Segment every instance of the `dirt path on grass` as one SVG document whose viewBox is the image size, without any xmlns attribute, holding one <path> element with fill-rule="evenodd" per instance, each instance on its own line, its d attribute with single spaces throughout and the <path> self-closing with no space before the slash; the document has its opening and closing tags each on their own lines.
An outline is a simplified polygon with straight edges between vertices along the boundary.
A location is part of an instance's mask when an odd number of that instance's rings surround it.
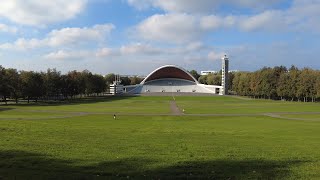
<svg viewBox="0 0 320 180">
<path fill-rule="evenodd" d="M 171 114 L 174 115 L 182 115 L 185 113 L 181 112 L 181 111 L 178 106 L 177 107 L 176 101 L 172 100 L 174 101 L 170 101 L 170 106 Z"/>
<path fill-rule="evenodd" d="M 320 113 L 317 112 L 313 113 L 305 112 L 301 112 L 303 113 L 265 113 L 262 115 L 274 118 L 282 119 L 291 120 L 307 121 L 320 121 L 320 118 L 319 120 L 315 119 L 310 119 L 300 118 L 286 117 L 280 115 L 287 115 L 285 114 L 290 115 L 290 114 L 293 115 L 291 114 L 297 115 L 301 115 L 316 114 L 320 114 Z"/>
<path fill-rule="evenodd" d="M 59 119 L 63 119 L 77 117 L 93 115 L 109 115 L 113 117 L 113 114 L 117 114 L 119 116 L 186 116 L 209 117 L 253 117 L 262 116 L 288 120 L 311 121 L 316 121 L 320 122 L 320 119 L 316 118 L 312 119 L 298 118 L 281 116 L 284 115 L 304 115 L 320 114 L 320 112 L 281 112 L 261 113 L 239 114 L 186 114 L 181 111 L 173 99 L 170 103 L 170 107 L 171 113 L 137 113 L 115 112 L 114 113 L 108 112 L 81 112 L 65 111 L 43 110 L 13 110 L 19 112 L 30 112 L 54 113 L 57 115 L 42 117 L 16 117 L 18 118 L 12 117 L 0 117 L 0 120 L 38 120 Z M 62 113 L 60 115 L 56 113 Z"/>
</svg>

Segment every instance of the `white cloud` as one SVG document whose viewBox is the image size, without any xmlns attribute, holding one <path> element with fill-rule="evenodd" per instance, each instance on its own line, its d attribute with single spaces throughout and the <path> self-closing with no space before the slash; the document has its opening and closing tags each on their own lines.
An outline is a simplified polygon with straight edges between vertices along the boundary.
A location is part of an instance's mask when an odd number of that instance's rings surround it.
<svg viewBox="0 0 320 180">
<path fill-rule="evenodd" d="M 60 50 L 56 52 L 52 52 L 43 56 L 45 59 L 54 60 L 80 60 L 82 59 L 91 57 L 91 53 L 86 51 L 70 51 Z"/>
<path fill-rule="evenodd" d="M 165 15 L 156 14 L 146 19 L 136 26 L 137 35 L 146 40 L 154 40 L 171 43 L 183 43 L 198 39 L 202 34 L 201 30 L 199 30 L 199 23 L 196 17 L 191 15 L 185 14 L 163 14 Z"/>
<path fill-rule="evenodd" d="M 209 51 L 208 58 L 209 60 L 213 60 L 214 61 L 219 60 L 227 53 L 221 52 L 211 51 L 210 53 Z"/>
<path fill-rule="evenodd" d="M 298 67 L 311 66 L 314 68 L 319 68 L 316 56 L 318 50 L 316 45 L 312 48 L 304 49 L 305 44 L 303 44 L 304 40 L 280 43 L 254 44 L 232 45 L 223 47 L 219 46 L 215 47 L 208 47 L 204 50 L 198 50 L 188 51 L 185 49 L 177 50 L 184 46 L 166 47 L 156 47 L 149 45 L 153 48 L 161 50 L 164 53 L 152 54 L 145 54 L 140 51 L 125 54 L 120 52 L 121 47 L 113 48 L 106 47 L 104 48 L 91 50 L 81 49 L 74 49 L 68 50 L 66 49 L 54 51 L 45 55 L 32 55 L 33 58 L 26 57 L 30 60 L 21 61 L 26 58 L 24 52 L 21 57 L 15 59 L 6 58 L 6 52 L 4 52 L 3 59 L 7 59 L 2 65 L 19 69 L 44 70 L 47 68 L 57 68 L 65 72 L 76 69 L 88 69 L 94 72 L 100 72 L 104 73 L 116 72 L 126 74 L 147 74 L 155 68 L 167 64 L 175 64 L 183 67 L 187 69 L 205 70 L 209 69 L 220 70 L 221 66 L 221 59 L 226 51 L 230 59 L 230 68 L 242 70 L 255 70 L 264 66 L 284 65 L 289 66 L 293 64 L 300 66 Z M 135 44 L 129 44 L 122 47 L 126 47 L 135 46 Z M 149 46 L 148 44 L 141 44 L 140 47 Z M 306 59 L 305 57 L 309 57 L 304 61 L 300 59 Z M 319 44 L 315 41 L 312 42 Z"/>
<path fill-rule="evenodd" d="M 116 53 L 113 49 L 109 48 L 105 48 L 107 47 L 99 49 L 98 49 L 96 53 L 95 54 L 96 57 L 100 57 L 101 58 L 110 56 L 118 54 L 119 53 Z"/>
<path fill-rule="evenodd" d="M 88 28 L 87 27 L 81 28 L 65 28 L 58 30 L 54 30 L 49 33 L 47 38 L 44 40 L 51 46 L 59 46 L 63 45 L 80 44 L 92 41 L 95 41 L 104 40 L 109 33 L 115 28 L 114 25 L 110 24 L 104 24 L 102 25 L 96 25 L 92 27 Z"/>
<path fill-rule="evenodd" d="M 150 8 L 148 7 L 152 7 L 152 1 L 150 0 L 127 0 L 128 4 L 140 10 Z"/>
<path fill-rule="evenodd" d="M 168 58 L 170 56 L 171 58 L 176 57 L 182 57 L 194 56 L 203 52 L 204 52 L 204 56 L 208 50 L 202 42 L 194 42 L 189 44 L 185 47 L 181 46 L 169 47 L 171 48 L 165 47 L 157 47 L 150 44 L 139 43 L 135 43 L 124 45 L 118 48 L 111 48 L 107 47 L 89 50 L 87 49 L 81 49 L 77 50 L 71 49 L 67 49 L 51 52 L 42 56 L 46 59 L 57 60 L 69 60 L 77 59 L 79 60 L 88 58 L 89 59 L 102 59 L 108 57 L 119 59 L 123 58 L 132 59 L 130 58 L 137 59 L 147 57 L 151 58 L 162 57 Z M 177 58 L 178 61 L 181 58 Z"/>
<path fill-rule="evenodd" d="M 268 10 L 258 14 L 251 16 L 239 18 L 240 24 L 240 29 L 247 31 L 254 31 L 258 30 L 262 31 L 287 32 L 293 31 L 300 32 L 315 32 L 320 33 L 320 10 L 319 12 L 320 6 L 320 0 L 294 0 L 292 6 L 285 10 Z"/>
<path fill-rule="evenodd" d="M 201 40 L 202 37 L 217 30 L 224 29 L 236 29 L 242 31 L 249 32 L 253 31 L 266 32 L 313 32 L 320 33 L 320 10 L 320 0 L 314 0 L 310 1 L 302 0 L 295 0 L 289 8 L 281 10 L 267 10 L 251 15 L 228 15 L 224 16 L 218 15 L 206 15 L 179 13 L 157 14 L 149 17 L 140 23 L 135 28 L 135 36 L 138 36 L 144 40 L 168 43 L 182 44 Z M 250 2 L 248 1 L 240 1 L 245 4 Z M 170 2 L 174 4 L 178 1 L 170 1 Z M 170 4 L 169 1 L 160 1 L 165 2 Z"/>
<path fill-rule="evenodd" d="M 235 16 L 230 16 L 222 17 L 214 15 L 209 15 L 211 16 L 205 16 L 201 17 L 200 22 L 201 28 L 208 30 L 215 30 L 221 28 L 227 28 L 231 27 L 235 25 L 237 20 Z"/>
<path fill-rule="evenodd" d="M 65 28 L 58 30 L 53 30 L 47 34 L 45 38 L 41 39 L 35 39 L 37 38 L 30 39 L 20 38 L 14 42 L 10 43 L 0 44 L 0 49 L 24 50 L 39 48 L 44 47 L 54 47 L 71 46 L 75 46 L 84 44 L 88 44 L 94 42 L 100 42 L 106 39 L 106 38 L 111 32 L 115 27 L 111 24 L 104 24 L 100 25 L 96 25 L 90 28 L 86 27 L 82 28 Z"/>
<path fill-rule="evenodd" d="M 54 60 L 66 60 L 71 59 L 69 60 L 77 59 L 94 58 L 117 57 L 138 56 L 155 56 L 165 52 L 167 50 L 163 49 L 157 48 L 147 44 L 135 43 L 136 44 L 131 44 L 122 46 L 119 48 L 111 48 L 107 47 L 90 50 L 81 49 L 76 51 L 74 50 L 60 50 L 43 55 L 44 58 Z"/>
<path fill-rule="evenodd" d="M 135 27 L 135 31 L 134 35 L 139 37 L 145 40 L 162 42 L 167 43 L 183 44 L 188 43 L 196 42 L 200 40 L 208 32 L 223 28 L 229 28 L 234 26 L 238 23 L 237 18 L 233 16 L 229 16 L 223 17 L 213 15 L 207 16 L 200 16 L 187 14 L 175 13 L 173 14 L 157 14 L 150 17 L 146 19 L 140 23 Z"/>
<path fill-rule="evenodd" d="M 73 18 L 83 10 L 88 0 L 45 0 L 41 1 L 37 0 L 1 0 L 0 11 L 0 16 L 4 17 L 16 23 L 25 25 L 40 26 L 44 26 L 48 24 L 68 20 Z"/>
<path fill-rule="evenodd" d="M 122 55 L 135 54 L 153 55 L 157 54 L 162 53 L 162 50 L 158 48 L 153 47 L 150 45 L 149 44 L 135 43 L 136 44 L 125 45 L 127 46 L 122 46 L 120 49 L 120 51 Z"/>
<path fill-rule="evenodd" d="M 191 13 L 201 13 L 199 14 L 208 13 L 212 13 L 218 8 L 222 6 L 231 6 L 235 8 L 247 8 L 260 9 L 264 9 L 268 7 L 271 7 L 284 1 L 285 0 L 271 0 L 265 1 L 243 0 L 190 0 L 127 0 L 128 3 L 138 9 L 144 9 L 152 7 L 159 8 L 167 12 Z"/>
<path fill-rule="evenodd" d="M 251 17 L 242 18 L 240 22 L 240 28 L 244 30 L 245 31 L 266 30 L 278 30 L 282 28 L 282 27 L 286 25 L 283 18 L 283 13 L 280 11 L 266 11 L 264 12 Z"/>
<path fill-rule="evenodd" d="M 31 39 L 20 38 L 15 41 L 16 42 L 10 43 L 8 43 L 0 44 L 0 49 L 20 50 L 25 50 L 32 49 L 40 47 L 44 45 L 44 41 L 43 40 L 35 39 Z"/>
<path fill-rule="evenodd" d="M 9 26 L 5 24 L 0 23 L 0 32 L 12 33 L 14 34 L 19 30 L 15 27 L 11 26 Z"/>
<path fill-rule="evenodd" d="M 184 48 L 185 50 L 190 51 L 197 51 L 205 48 L 205 44 L 204 46 L 203 42 L 197 41 L 196 42 L 192 42 L 190 43 L 185 47 Z"/>
</svg>

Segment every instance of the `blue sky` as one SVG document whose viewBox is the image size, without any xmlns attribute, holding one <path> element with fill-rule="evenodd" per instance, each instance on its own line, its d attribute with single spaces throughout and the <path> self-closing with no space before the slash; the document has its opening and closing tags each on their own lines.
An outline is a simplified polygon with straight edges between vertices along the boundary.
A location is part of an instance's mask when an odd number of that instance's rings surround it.
<svg viewBox="0 0 320 180">
<path fill-rule="evenodd" d="M 63 72 L 88 69 L 93 72 L 102 74 L 111 73 L 145 75 L 161 65 L 170 64 L 175 64 L 190 70 L 219 70 L 221 65 L 220 58 L 225 54 L 229 54 L 231 69 L 254 71 L 264 66 L 295 65 L 299 67 L 309 67 L 320 70 L 320 65 L 317 53 L 320 46 L 320 0 L 263 0 L 259 1 L 245 0 L 67 0 L 53 0 L 49 1 L 27 0 L 2 0 L 0 8 L 0 65 L 9 68 L 16 68 L 20 70 L 27 70 L 44 71 L 48 68 L 56 68 Z"/>
</svg>

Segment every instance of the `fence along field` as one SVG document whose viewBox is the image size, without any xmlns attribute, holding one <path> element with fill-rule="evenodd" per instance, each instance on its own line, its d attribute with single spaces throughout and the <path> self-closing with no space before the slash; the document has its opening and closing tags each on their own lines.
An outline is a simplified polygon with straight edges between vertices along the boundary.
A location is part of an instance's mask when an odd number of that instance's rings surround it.
<svg viewBox="0 0 320 180">
<path fill-rule="evenodd" d="M 37 179 L 50 178 L 81 178 L 85 179 L 128 178 L 201 178 L 244 179 L 250 178 L 291 179 L 315 179 L 320 178 L 319 168 L 320 164 L 320 134 L 319 103 L 311 103 L 285 102 L 266 100 L 249 100 L 230 97 L 211 96 L 213 97 L 175 97 L 177 108 L 186 110 L 180 115 L 172 114 L 170 107 L 173 97 L 149 97 L 95 98 L 80 100 L 67 104 L 24 104 L 0 106 L 0 177 L 5 179 L 10 178 L 22 179 L 29 178 Z M 113 113 L 117 113 L 117 119 L 113 120 Z"/>
</svg>

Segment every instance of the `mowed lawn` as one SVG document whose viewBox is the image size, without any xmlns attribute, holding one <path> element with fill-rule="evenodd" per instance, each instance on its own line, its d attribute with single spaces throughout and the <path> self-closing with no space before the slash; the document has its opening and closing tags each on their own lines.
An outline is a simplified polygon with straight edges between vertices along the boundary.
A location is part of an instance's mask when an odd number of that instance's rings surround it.
<svg viewBox="0 0 320 180">
<path fill-rule="evenodd" d="M 55 112 L 63 113 L 74 112 L 80 112 L 103 113 L 170 113 L 169 101 L 172 100 L 172 97 L 107 97 L 103 98 L 89 98 L 78 100 L 73 100 L 66 102 L 57 102 L 41 104 L 37 104 L 33 103 L 29 104 L 25 103 L 17 105 L 6 106 L 3 108 L 9 108 L 13 111 L 17 111 L 22 110 L 22 111 Z"/>
<path fill-rule="evenodd" d="M 185 113 L 190 114 L 250 114 L 273 113 L 282 113 L 289 112 L 287 113 L 298 112 L 320 112 L 320 103 L 315 103 L 293 102 L 280 101 L 266 100 L 261 100 L 245 98 L 241 98 L 221 96 L 210 96 L 208 97 L 176 97 L 177 103 L 180 108 L 185 109 Z"/>
<path fill-rule="evenodd" d="M 254 113 L 287 112 L 315 112 L 320 111 L 319 103 L 298 103 L 256 100 L 244 100 L 231 97 L 175 97 L 179 108 L 185 108 L 186 113 L 201 114 L 223 114 L 219 116 L 169 116 L 172 97 L 133 97 L 97 99 L 88 100 L 65 104 L 54 104 L 7 106 L 0 106 L 0 179 L 108 179 L 113 178 L 154 179 L 205 178 L 228 179 L 320 179 L 320 117 L 316 115 L 298 115 L 306 120 L 294 120 L 273 118 Z M 224 114 L 233 114 L 254 114 L 250 116 L 224 116 Z M 71 116 L 76 112 L 93 112 L 79 116 Z M 124 115 L 118 115 L 116 121 L 110 113 L 120 112 Z M 229 107 L 233 105 L 244 111 L 235 112 Z M 201 110 L 200 106 L 206 109 Z"/>
</svg>

